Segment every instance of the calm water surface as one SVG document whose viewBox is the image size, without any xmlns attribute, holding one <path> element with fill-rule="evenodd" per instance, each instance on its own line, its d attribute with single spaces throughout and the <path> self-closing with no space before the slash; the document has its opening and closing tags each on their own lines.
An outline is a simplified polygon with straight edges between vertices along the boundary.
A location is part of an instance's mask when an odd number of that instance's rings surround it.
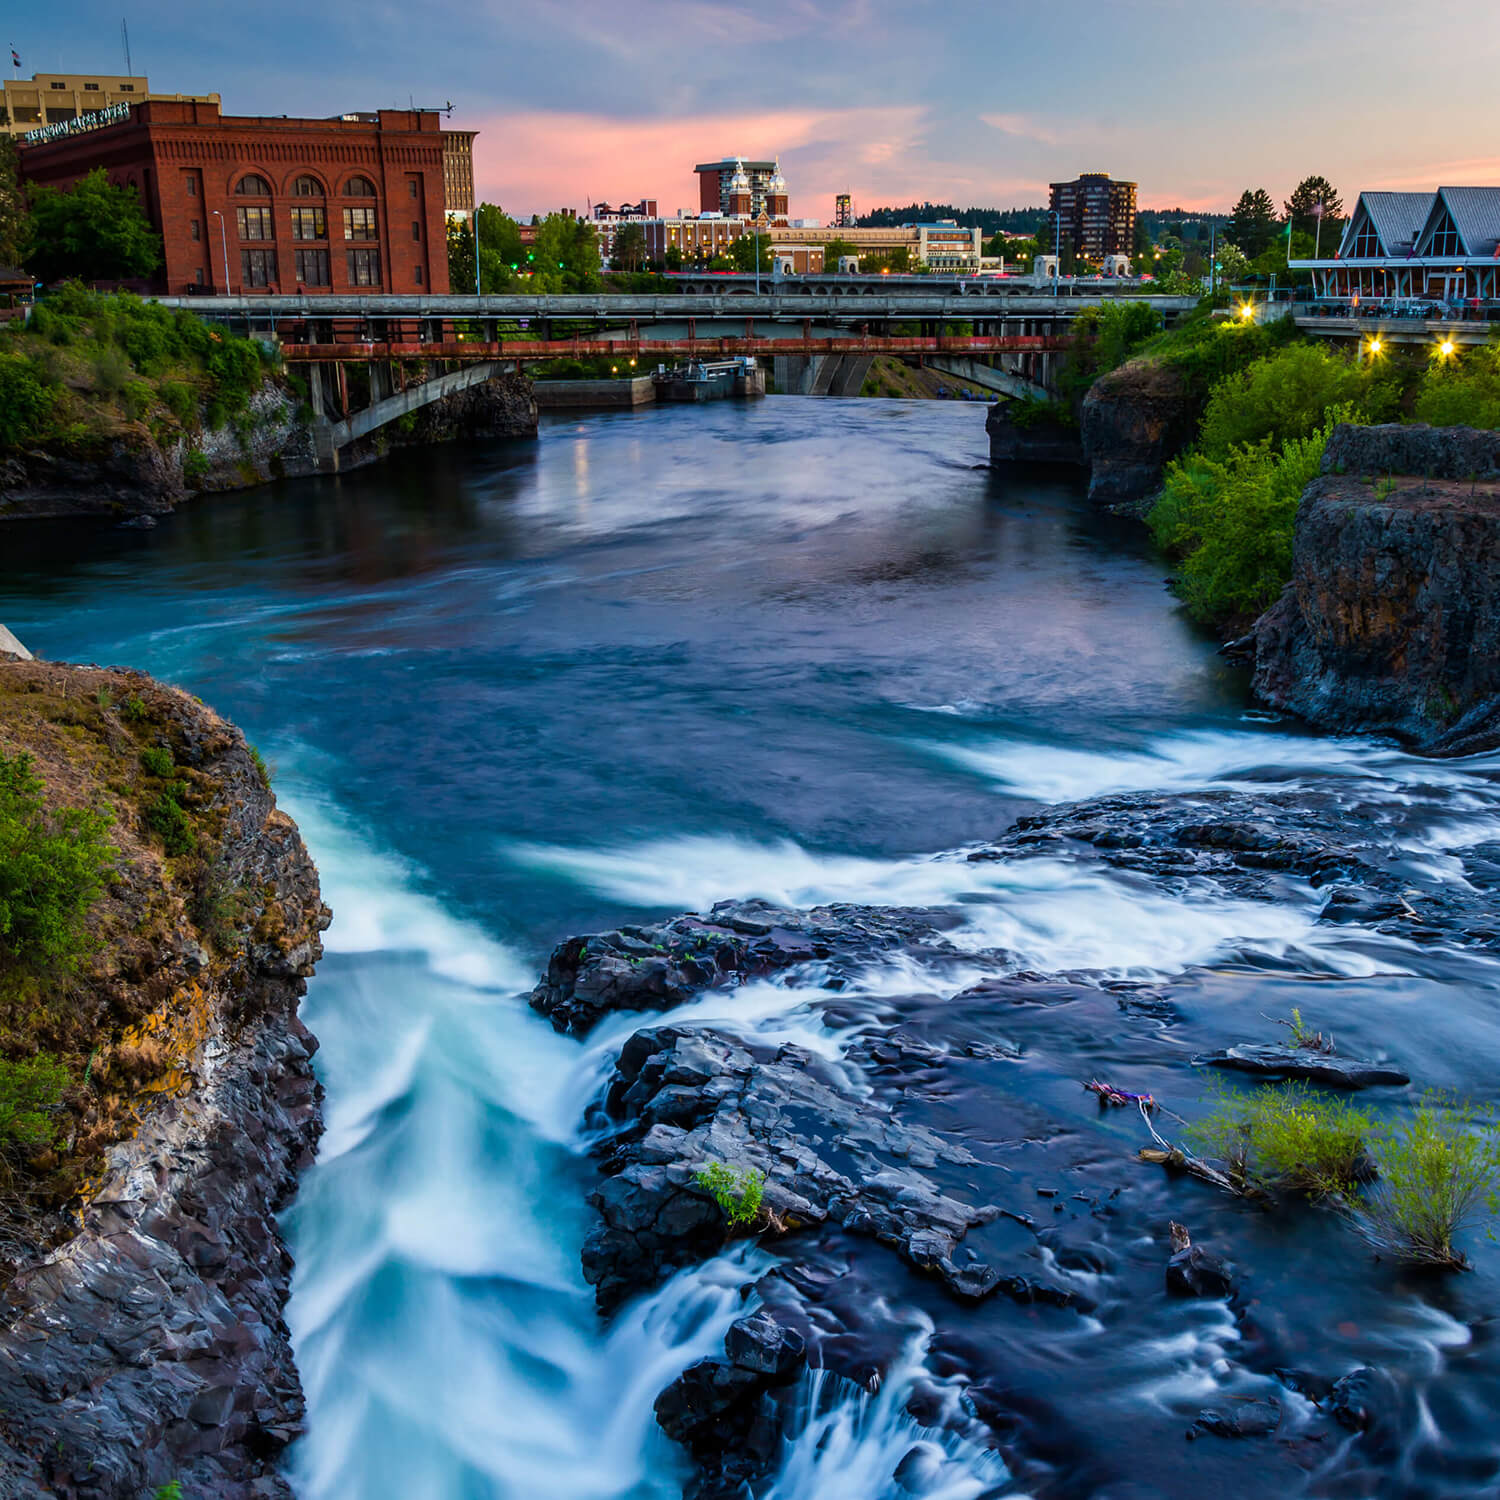
<svg viewBox="0 0 1500 1500">
<path fill-rule="evenodd" d="M 1423 1079 L 1489 1097 L 1499 1056 L 1492 972 L 1476 959 L 1399 952 L 1387 939 L 1315 927 L 1318 900 L 1243 902 L 1049 863 L 1020 873 L 946 854 L 999 833 L 1019 811 L 1108 790 L 1193 789 L 1246 779 L 1348 787 L 1365 810 L 1408 821 L 1412 846 L 1439 873 L 1452 849 L 1500 836 L 1491 766 L 1481 761 L 1435 770 L 1392 751 L 1296 734 L 1247 714 L 1243 679 L 1178 614 L 1163 586 L 1163 566 L 1136 527 L 1093 515 L 1069 485 L 1038 480 L 1006 487 L 982 467 L 986 456 L 982 408 L 897 402 L 773 399 L 545 422 L 539 442 L 407 455 L 378 469 L 196 502 L 150 532 L 39 526 L 0 532 L 0 619 L 43 656 L 131 665 L 178 683 L 235 720 L 271 762 L 317 861 L 336 919 L 304 1009 L 319 1037 L 330 1130 L 289 1222 L 300 1270 L 290 1314 L 311 1406 L 293 1477 L 305 1500 L 646 1500 L 680 1492 L 682 1468 L 654 1427 L 650 1401 L 741 1311 L 746 1251 L 683 1276 L 601 1329 L 577 1267 L 591 1171 L 577 1135 L 617 1031 L 587 1046 L 557 1037 L 519 999 L 560 936 L 727 898 L 967 903 L 976 943 L 1004 945 L 1035 969 L 1176 977 L 1199 1022 L 1181 1058 L 1244 1033 L 1246 1016 L 1316 1002 L 1343 1040 L 1370 1048 L 1400 1037 L 1403 1060 Z M 879 1399 L 808 1392 L 814 1416 L 775 1484 L 776 1500 L 1193 1494 L 1200 1486 L 1260 1484 L 1258 1494 L 1495 1494 L 1489 1252 L 1476 1275 L 1438 1286 L 1376 1279 L 1364 1257 L 1330 1227 L 1238 1229 L 1263 1311 L 1248 1323 L 1221 1304 L 1166 1309 L 1134 1288 L 1130 1242 L 1115 1246 L 1126 1267 L 1095 1318 L 1065 1324 L 986 1305 L 969 1326 L 979 1363 L 1013 1373 L 1024 1438 L 1041 1465 L 1022 1480 L 976 1446 L 931 1440 L 925 1479 L 890 1477 L 918 1435 L 904 1395 L 952 1380 L 930 1355 L 932 1324 L 956 1319 L 927 1285 L 879 1268 L 878 1294 L 910 1322 Z M 1282 1437 L 1262 1444 L 1182 1440 L 1184 1425 L 1218 1394 L 1264 1393 L 1235 1346 L 1259 1340 L 1336 1372 L 1375 1360 L 1399 1368 L 1425 1415 L 1379 1463 L 1296 1452 L 1296 1411 Z M 1016 1020 L 1026 1090 L 1084 1118 L 1079 1080 L 1124 1059 L 1149 1086 L 1172 1088 L 1112 1004 Z M 732 1024 L 834 1046 L 807 992 L 764 990 Z M 1110 1161 L 1117 1181 L 1136 1142 L 1125 1125 L 1083 1154 Z M 933 1118 L 974 1140 L 1000 1124 L 935 1104 Z M 1142 1255 L 1139 1285 L 1159 1290 L 1159 1249 Z M 1179 1211 L 1155 1180 L 1142 1213 Z M 913 986 L 910 973 L 871 980 L 872 992 Z"/>
</svg>

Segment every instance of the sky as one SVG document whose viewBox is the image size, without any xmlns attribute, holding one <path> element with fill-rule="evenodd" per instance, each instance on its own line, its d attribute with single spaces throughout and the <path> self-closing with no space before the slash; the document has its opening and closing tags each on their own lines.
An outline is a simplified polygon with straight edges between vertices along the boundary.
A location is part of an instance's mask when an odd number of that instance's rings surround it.
<svg viewBox="0 0 1500 1500">
<path fill-rule="evenodd" d="M 698 207 L 693 164 L 726 156 L 780 157 L 795 217 L 831 219 L 835 192 L 851 191 L 858 210 L 923 201 L 1010 208 L 1045 203 L 1048 182 L 1096 170 L 1139 182 L 1140 206 L 1227 211 L 1243 187 L 1266 187 L 1279 203 L 1303 175 L 1326 175 L 1351 206 L 1359 189 L 1500 184 L 1500 30 L 1494 0 L 1238 0 L 753 0 L 257 0 L 256 5 L 183 5 L 177 0 L 58 0 L 51 6 L 12 7 L 2 40 L 21 52 L 23 77 L 34 71 L 124 71 L 119 22 L 127 16 L 133 64 L 159 92 L 220 92 L 226 113 L 331 115 L 347 110 L 452 104 L 451 125 L 473 130 L 479 195 L 518 215 L 654 196 L 663 212 Z"/>
</svg>

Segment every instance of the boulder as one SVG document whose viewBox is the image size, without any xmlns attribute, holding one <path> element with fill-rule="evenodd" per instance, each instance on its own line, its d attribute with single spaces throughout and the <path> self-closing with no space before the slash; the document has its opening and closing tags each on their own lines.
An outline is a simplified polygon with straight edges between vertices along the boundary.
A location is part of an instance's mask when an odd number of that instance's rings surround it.
<svg viewBox="0 0 1500 1500">
<path fill-rule="evenodd" d="M 1086 463 L 1080 431 L 1076 424 L 1028 409 L 1022 421 L 1016 419 L 1021 404 L 1011 401 L 999 401 L 991 407 L 985 424 L 989 438 L 991 467 L 998 469 L 1010 465 L 1034 465 L 1084 467 Z"/>
</svg>

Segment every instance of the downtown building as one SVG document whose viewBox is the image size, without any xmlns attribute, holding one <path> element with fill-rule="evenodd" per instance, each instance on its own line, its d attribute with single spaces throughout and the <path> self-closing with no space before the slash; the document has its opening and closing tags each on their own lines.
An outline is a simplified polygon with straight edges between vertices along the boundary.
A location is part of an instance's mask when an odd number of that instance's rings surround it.
<svg viewBox="0 0 1500 1500">
<path fill-rule="evenodd" d="M 1111 179 L 1108 173 L 1087 173 L 1070 182 L 1050 184 L 1049 211 L 1060 216 L 1061 244 L 1083 259 L 1099 262 L 1112 255 L 1129 256 L 1133 251 L 1136 220 L 1136 183 Z"/>
<path fill-rule="evenodd" d="M 200 95 L 172 95 L 152 94 L 146 75 L 39 73 L 28 79 L 16 78 L 0 82 L 0 133 L 18 136 L 52 126 L 54 135 L 88 128 L 91 117 L 106 113 L 115 118 L 123 118 L 128 106 L 150 100 L 219 104 L 220 96 L 216 93 Z"/>
<path fill-rule="evenodd" d="M 281 294 L 363 291 L 407 294 L 448 291 L 446 220 L 450 182 L 461 193 L 472 134 L 445 131 L 436 111 L 386 110 L 319 119 L 222 115 L 217 103 L 152 99 L 124 107 L 123 118 L 82 122 L 51 140 L 46 129 L 18 137 L 20 175 L 25 182 L 67 189 L 95 168 L 103 168 L 113 184 L 135 191 L 150 222 L 163 236 L 164 262 L 146 289 L 159 294 L 267 292 Z M 468 205 L 472 209 L 472 166 L 468 166 Z"/>
<path fill-rule="evenodd" d="M 788 216 L 787 188 L 777 161 L 748 161 L 743 158 L 727 158 L 721 161 L 694 166 L 700 189 L 700 213 L 719 213 L 774 220 Z"/>
</svg>

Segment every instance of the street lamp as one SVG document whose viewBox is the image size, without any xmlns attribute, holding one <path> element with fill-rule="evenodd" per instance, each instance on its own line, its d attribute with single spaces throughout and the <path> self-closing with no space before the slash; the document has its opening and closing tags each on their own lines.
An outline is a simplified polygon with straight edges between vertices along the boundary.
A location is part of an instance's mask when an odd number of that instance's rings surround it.
<svg viewBox="0 0 1500 1500">
<path fill-rule="evenodd" d="M 223 257 L 224 275 L 224 295 L 230 295 L 231 291 L 227 250 L 227 238 L 223 213 L 218 210 L 213 210 L 212 215 L 220 219 L 221 237 L 221 245 Z"/>
</svg>

